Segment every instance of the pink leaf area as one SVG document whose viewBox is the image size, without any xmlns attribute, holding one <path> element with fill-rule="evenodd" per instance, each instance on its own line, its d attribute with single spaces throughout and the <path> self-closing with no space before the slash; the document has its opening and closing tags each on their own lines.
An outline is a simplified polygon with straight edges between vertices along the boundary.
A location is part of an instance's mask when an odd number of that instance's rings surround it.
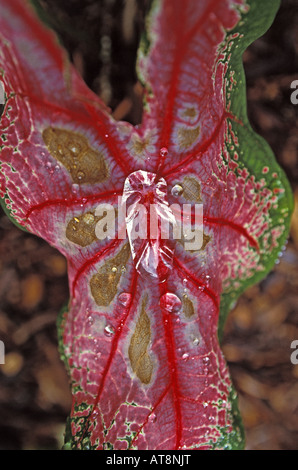
<svg viewBox="0 0 298 470">
<path fill-rule="evenodd" d="M 218 339 L 218 322 L 244 288 L 267 273 L 285 239 L 289 215 L 288 202 L 282 174 L 265 143 L 252 132 L 246 117 L 240 53 L 263 29 L 246 38 L 244 25 L 256 3 L 243 0 L 156 0 L 149 15 L 147 31 L 138 54 L 138 74 L 146 89 L 142 123 L 138 126 L 116 121 L 98 97 L 88 89 L 72 66 L 53 33 L 38 20 L 32 8 L 23 0 L 0 0 L 0 77 L 5 93 L 5 106 L 1 121 L 1 196 L 15 221 L 59 249 L 68 260 L 70 302 L 60 319 L 60 335 L 72 389 L 73 403 L 66 438 L 66 444 L 75 449 L 183 449 L 242 448 L 243 438 L 237 410 L 236 397 Z M 183 224 L 177 224 L 178 214 L 198 238 L 198 244 L 192 246 Z M 201 206 L 201 221 L 195 221 L 195 208 Z M 227 306 L 221 309 L 222 298 Z"/>
</svg>

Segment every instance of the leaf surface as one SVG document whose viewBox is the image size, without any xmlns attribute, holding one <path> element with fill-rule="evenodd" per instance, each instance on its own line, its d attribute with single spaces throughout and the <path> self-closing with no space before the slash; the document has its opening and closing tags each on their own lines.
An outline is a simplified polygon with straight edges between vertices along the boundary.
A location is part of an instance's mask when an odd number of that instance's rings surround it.
<svg viewBox="0 0 298 470">
<path fill-rule="evenodd" d="M 1 195 L 11 215 L 19 225 L 44 238 L 67 257 L 71 298 L 68 307 L 58 319 L 62 352 L 71 380 L 73 403 L 66 439 L 71 448 L 122 449 L 242 448 L 243 434 L 237 408 L 236 398 L 218 338 L 231 305 L 245 288 L 264 277 L 272 267 L 287 237 L 292 201 L 289 185 L 266 143 L 252 131 L 246 116 L 245 83 L 241 59 L 244 49 L 271 25 L 279 1 L 210 0 L 198 1 L 163 0 L 153 2 L 138 57 L 138 72 L 146 90 L 142 124 L 135 128 L 128 123 L 114 121 L 106 107 L 86 86 L 74 70 L 52 32 L 39 22 L 30 6 L 19 0 L 1 0 L 0 39 L 0 78 L 4 85 L 6 101 L 1 121 Z M 186 250 L 185 239 L 164 238 L 162 222 L 170 224 L 177 218 L 177 209 L 185 204 L 191 209 L 203 204 L 203 234 L 200 246 Z M 97 231 L 105 219 L 98 206 L 117 210 L 115 235 L 100 240 Z M 148 226 L 157 214 L 160 219 L 154 238 L 149 237 Z M 123 218 L 119 202 L 130 204 L 130 210 Z M 143 238 L 133 238 L 140 227 L 147 232 Z M 148 209 L 154 204 L 154 213 L 142 213 L 139 204 Z"/>
</svg>

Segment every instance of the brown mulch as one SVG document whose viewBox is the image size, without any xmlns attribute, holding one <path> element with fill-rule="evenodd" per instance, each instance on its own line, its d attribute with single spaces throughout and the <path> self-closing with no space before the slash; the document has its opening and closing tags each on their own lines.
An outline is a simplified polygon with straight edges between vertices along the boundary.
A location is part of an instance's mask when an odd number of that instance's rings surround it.
<svg viewBox="0 0 298 470">
<path fill-rule="evenodd" d="M 249 47 L 244 57 L 247 80 L 248 113 L 254 129 L 267 140 L 288 177 L 295 195 L 296 206 L 287 247 L 275 268 L 264 281 L 248 290 L 241 298 L 230 315 L 226 326 L 223 347 L 239 397 L 239 401 L 247 438 L 247 449 L 298 450 L 298 366 L 291 363 L 291 343 L 298 338 L 298 108 L 290 102 L 291 82 L 298 79 L 298 6 L 296 0 L 284 0 L 271 30 Z M 1 211 L 0 222 L 0 338 L 6 345 L 6 364 L 0 366 L 0 449 L 61 449 L 65 422 L 71 402 L 66 372 L 57 352 L 56 315 L 69 298 L 65 259 L 44 241 L 17 229 Z M 54 0 L 42 0 L 42 4 L 49 10 L 74 62 L 89 84 L 112 108 L 116 117 L 136 123 L 140 120 L 140 90 L 134 70 L 135 55 L 145 11 L 150 1 L 128 0 L 122 3 L 111 0 L 68 1 Z"/>
</svg>

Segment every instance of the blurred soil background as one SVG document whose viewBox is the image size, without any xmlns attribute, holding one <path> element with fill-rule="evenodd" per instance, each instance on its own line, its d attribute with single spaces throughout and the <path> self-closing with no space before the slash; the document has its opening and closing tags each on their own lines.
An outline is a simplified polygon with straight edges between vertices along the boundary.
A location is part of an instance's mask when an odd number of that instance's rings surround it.
<svg viewBox="0 0 298 470">
<path fill-rule="evenodd" d="M 298 450 L 298 366 L 291 363 L 291 343 L 298 337 L 298 106 L 291 103 L 291 82 L 298 79 L 298 0 L 284 0 L 271 29 L 245 52 L 244 61 L 247 78 L 248 112 L 252 126 L 268 141 L 291 183 L 295 196 L 296 206 L 287 247 L 271 274 L 263 282 L 247 290 L 231 313 L 226 325 L 223 348 L 239 398 L 239 402 L 246 433 L 246 449 L 251 450 Z M 60 449 L 63 443 L 64 426 L 71 404 L 67 375 L 58 355 L 56 325 L 57 313 L 68 300 L 67 266 L 63 257 L 45 242 L 16 228 L 1 211 L 0 218 L 0 337 L 6 348 L 5 364 L 0 366 L 0 449 Z M 136 52 L 149 0 L 39 0 L 49 16 L 52 27 L 56 29 L 76 66 L 90 87 L 99 94 L 112 109 L 115 117 L 136 123 L 140 122 L 142 90 L 135 73 Z"/>
</svg>

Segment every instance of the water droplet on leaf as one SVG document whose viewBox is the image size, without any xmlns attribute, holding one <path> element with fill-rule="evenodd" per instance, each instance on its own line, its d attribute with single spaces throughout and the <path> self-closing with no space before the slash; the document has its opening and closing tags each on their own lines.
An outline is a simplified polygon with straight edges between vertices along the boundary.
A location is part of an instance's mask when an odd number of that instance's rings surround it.
<svg viewBox="0 0 298 470">
<path fill-rule="evenodd" d="M 115 331 L 116 330 L 112 327 L 114 326 L 108 325 L 104 328 L 104 332 L 106 336 L 110 337 L 114 335 Z"/>
<path fill-rule="evenodd" d="M 157 417 L 156 416 L 153 412 L 149 417 L 148 420 L 152 423 L 156 422 Z"/>
<path fill-rule="evenodd" d="M 98 417 L 99 413 L 100 412 L 96 409 L 94 410 L 93 410 L 91 415 L 91 419 L 94 420 Z"/>
<path fill-rule="evenodd" d="M 167 156 L 168 152 L 168 149 L 166 147 L 162 147 L 160 150 L 160 156 L 163 157 Z"/>
<path fill-rule="evenodd" d="M 72 191 L 73 193 L 77 193 L 79 188 L 79 185 L 77 184 L 73 184 L 72 187 Z"/>
<path fill-rule="evenodd" d="M 171 191 L 172 195 L 175 196 L 180 196 L 183 192 L 183 187 L 181 185 L 177 184 L 175 185 L 174 185 Z"/>
<path fill-rule="evenodd" d="M 54 169 L 51 162 L 49 161 L 47 161 L 45 167 L 46 165 L 46 167 L 50 174 L 52 174 L 54 171 Z"/>
<path fill-rule="evenodd" d="M 130 304 L 131 298 L 132 297 L 130 293 L 126 293 L 124 292 L 118 296 L 118 300 L 122 305 L 126 307 Z"/>
<path fill-rule="evenodd" d="M 181 301 L 178 296 L 172 293 L 167 293 L 162 296 L 160 300 L 160 307 L 172 313 L 178 313 L 181 308 Z"/>
<path fill-rule="evenodd" d="M 85 173 L 83 171 L 78 171 L 77 174 L 78 181 L 79 179 L 80 181 L 85 177 Z"/>
</svg>

